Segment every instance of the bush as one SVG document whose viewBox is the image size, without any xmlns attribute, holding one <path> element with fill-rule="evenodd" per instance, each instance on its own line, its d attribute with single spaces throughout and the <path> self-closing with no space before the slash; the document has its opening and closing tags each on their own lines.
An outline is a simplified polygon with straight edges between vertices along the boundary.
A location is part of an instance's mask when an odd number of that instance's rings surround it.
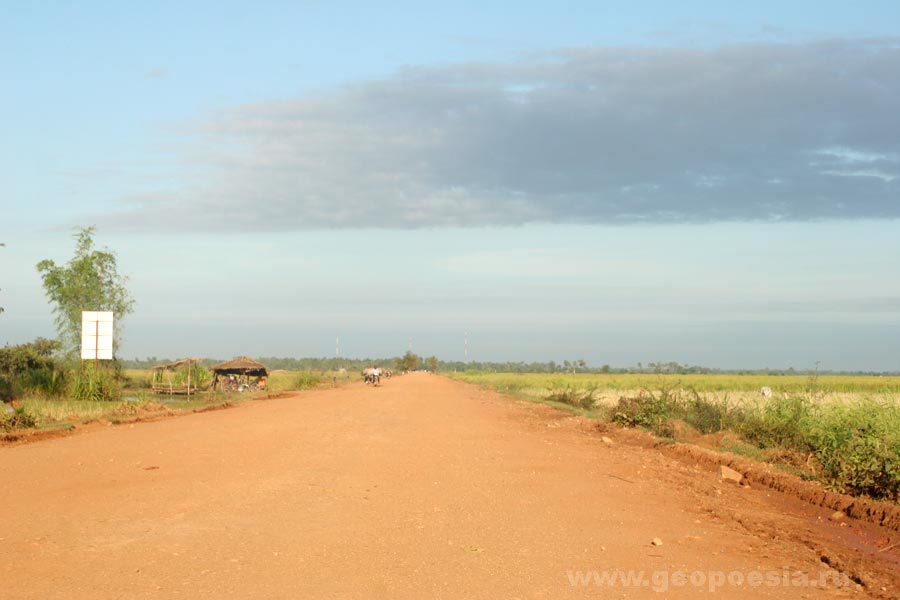
<svg viewBox="0 0 900 600">
<path fill-rule="evenodd" d="M 0 429 L 7 431 L 16 429 L 31 428 L 36 427 L 37 423 L 36 417 L 26 411 L 24 407 L 17 407 L 13 409 L 11 413 L 7 411 L 7 405 L 2 408 L 4 413 L 0 418 Z"/>
<path fill-rule="evenodd" d="M 754 411 L 746 411 L 741 422 L 736 427 L 746 439 L 762 448 L 787 448 L 802 452 L 809 452 L 812 448 L 812 442 L 809 437 L 812 422 L 816 418 L 814 406 L 808 398 L 801 396 L 794 396 L 787 398 L 771 398 Z"/>
<path fill-rule="evenodd" d="M 550 389 L 547 399 L 553 401 L 563 403 L 578 408 L 590 411 L 596 407 L 597 401 L 596 395 L 597 389 L 596 385 L 584 388 L 567 384 L 564 388 Z"/>
<path fill-rule="evenodd" d="M 45 397 L 61 397 L 65 395 L 66 389 L 66 381 L 65 374 L 62 370 L 55 368 L 43 368 L 29 371 L 20 378 L 21 384 L 27 391 Z"/>
<path fill-rule="evenodd" d="M 103 367 L 95 368 L 93 364 L 88 362 L 82 365 L 80 369 L 73 374 L 70 386 L 70 397 L 75 400 L 86 401 L 116 401 L 120 399 L 121 391 L 119 382 L 114 371 Z"/>
<path fill-rule="evenodd" d="M 662 389 L 658 395 L 643 389 L 637 397 L 620 397 L 617 405 L 611 412 L 611 420 L 619 424 L 631 427 L 645 427 L 655 432 L 660 432 L 665 421 L 677 415 L 677 398 L 668 390 Z"/>
<path fill-rule="evenodd" d="M 53 358 L 53 352 L 59 347 L 57 342 L 38 337 L 34 342 L 0 348 L 0 399 L 6 400 L 29 395 L 62 396 L 65 388 L 64 374 L 56 365 Z"/>
<path fill-rule="evenodd" d="M 729 405 L 727 398 L 711 400 L 692 390 L 692 398 L 680 405 L 679 410 L 684 421 L 703 434 L 715 433 L 729 428 L 734 421 L 739 419 L 739 412 Z"/>
<path fill-rule="evenodd" d="M 866 400 L 854 405 L 833 405 L 822 411 L 821 417 L 811 424 L 810 436 L 815 449 L 814 454 L 824 470 L 824 476 L 831 486 L 841 491 L 900 501 L 900 407 L 892 403 Z"/>
</svg>

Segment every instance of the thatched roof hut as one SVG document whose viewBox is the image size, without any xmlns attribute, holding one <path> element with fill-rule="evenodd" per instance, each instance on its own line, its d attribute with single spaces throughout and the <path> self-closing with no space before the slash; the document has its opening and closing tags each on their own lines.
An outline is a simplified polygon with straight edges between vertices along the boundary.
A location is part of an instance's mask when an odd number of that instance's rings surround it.
<svg viewBox="0 0 900 600">
<path fill-rule="evenodd" d="M 150 369 L 153 371 L 172 371 L 176 370 L 185 365 L 193 365 L 201 361 L 197 358 L 189 358 L 185 359 L 166 364 L 160 365 L 155 366 Z"/>
<path fill-rule="evenodd" d="M 156 393 L 179 394 L 189 394 L 205 391 L 210 387 L 210 381 L 202 384 L 196 379 L 192 380 L 191 373 L 196 369 L 195 365 L 201 363 L 199 358 L 188 358 L 170 363 L 152 367 L 150 373 L 150 381 L 151 389 Z M 177 381 L 173 378 L 173 374 L 184 367 L 186 378 Z"/>
<path fill-rule="evenodd" d="M 230 375 L 243 375 L 261 377 L 268 376 L 269 372 L 268 368 L 261 363 L 245 356 L 241 356 L 230 361 L 222 362 L 209 368 L 217 375 L 227 374 Z"/>
</svg>

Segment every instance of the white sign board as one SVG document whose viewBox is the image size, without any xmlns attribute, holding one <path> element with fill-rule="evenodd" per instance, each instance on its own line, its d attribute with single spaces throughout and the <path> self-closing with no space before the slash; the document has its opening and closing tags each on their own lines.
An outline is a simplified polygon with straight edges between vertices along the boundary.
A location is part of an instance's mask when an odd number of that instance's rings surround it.
<svg viewBox="0 0 900 600">
<path fill-rule="evenodd" d="M 113 356 L 113 312 L 82 311 L 82 335 L 81 358 L 95 360 L 111 360 Z"/>
</svg>

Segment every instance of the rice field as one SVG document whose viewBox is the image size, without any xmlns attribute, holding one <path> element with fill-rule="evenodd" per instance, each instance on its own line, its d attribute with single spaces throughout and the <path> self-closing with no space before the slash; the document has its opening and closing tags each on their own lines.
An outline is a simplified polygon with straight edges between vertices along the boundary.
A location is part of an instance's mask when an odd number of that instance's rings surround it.
<svg viewBox="0 0 900 600">
<path fill-rule="evenodd" d="M 769 388 L 773 397 L 805 396 L 821 401 L 851 401 L 864 398 L 900 399 L 900 376 L 785 375 L 695 374 L 555 374 L 485 373 L 450 373 L 453 378 L 488 387 L 497 391 L 528 399 L 544 399 L 561 389 L 594 389 L 598 404 L 614 404 L 621 396 L 634 396 L 643 391 L 666 391 L 683 394 L 697 393 L 715 399 L 744 402 L 763 398 L 762 388 Z"/>
</svg>

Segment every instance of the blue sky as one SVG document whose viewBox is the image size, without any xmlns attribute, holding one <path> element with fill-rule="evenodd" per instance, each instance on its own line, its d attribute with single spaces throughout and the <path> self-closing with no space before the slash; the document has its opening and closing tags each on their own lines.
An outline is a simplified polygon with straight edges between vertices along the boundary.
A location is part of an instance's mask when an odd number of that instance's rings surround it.
<svg viewBox="0 0 900 600">
<path fill-rule="evenodd" d="M 96 242 L 117 252 L 137 304 L 124 321 L 123 356 L 333 355 L 336 335 L 346 357 L 399 355 L 411 344 L 416 353 L 461 360 L 467 332 L 471 360 L 586 360 L 593 365 L 673 360 L 718 367 L 777 367 L 891 370 L 900 369 L 900 240 L 900 4 L 873 2 L 696 2 L 531 2 L 509 3 L 201 2 L 129 4 L 39 2 L 10 7 L 0 25 L 0 61 L 6 86 L 0 163 L 4 225 L 0 230 L 0 344 L 53 335 L 53 321 L 34 264 L 47 257 L 63 263 L 73 254 L 72 227 L 97 225 Z"/>
</svg>

